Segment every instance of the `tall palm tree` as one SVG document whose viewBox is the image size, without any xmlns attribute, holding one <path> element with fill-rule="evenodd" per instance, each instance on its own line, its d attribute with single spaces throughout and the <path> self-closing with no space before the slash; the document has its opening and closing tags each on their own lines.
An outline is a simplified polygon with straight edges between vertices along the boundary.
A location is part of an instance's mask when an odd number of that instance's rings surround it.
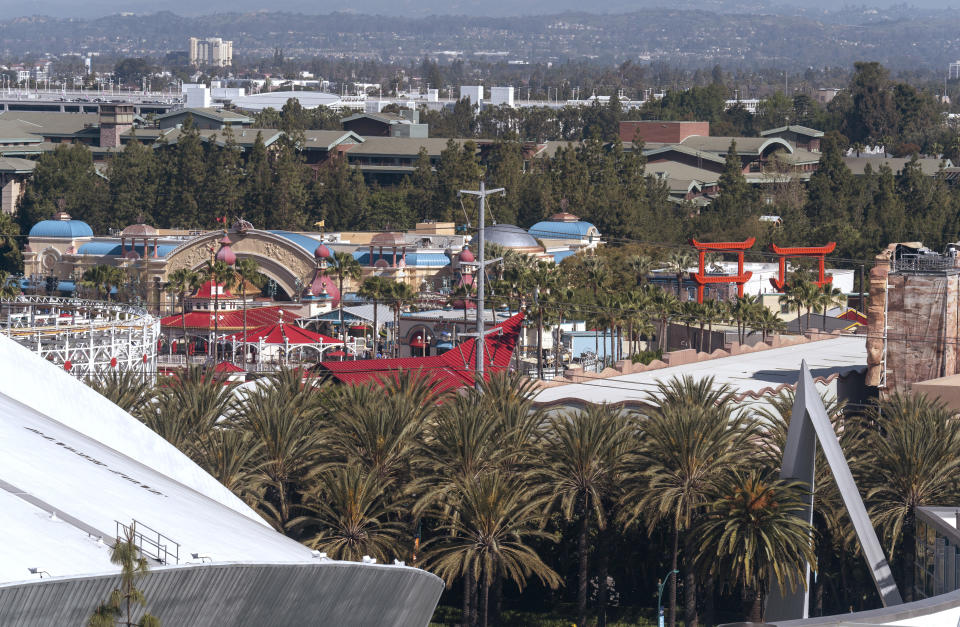
<svg viewBox="0 0 960 627">
<path fill-rule="evenodd" d="M 417 293 L 406 283 L 401 281 L 393 283 L 389 296 L 394 316 L 394 356 L 399 358 L 400 352 L 400 315 L 404 307 L 414 302 L 417 297 Z"/>
<path fill-rule="evenodd" d="M 233 426 L 250 433 L 259 447 L 259 453 L 254 463 L 265 490 L 264 498 L 257 505 L 263 515 L 280 531 L 291 521 L 296 490 L 313 467 L 320 453 L 323 435 L 317 424 L 324 395 L 301 383 L 301 373 L 295 369 L 273 373 L 266 383 L 245 393 L 239 406 L 231 415 L 230 421 Z"/>
<path fill-rule="evenodd" d="M 113 370 L 108 373 L 101 375 L 89 375 L 85 381 L 87 385 L 128 413 L 134 414 L 149 406 L 157 392 L 149 378 L 145 377 L 143 373 L 135 370 L 127 370 L 121 371 Z"/>
<path fill-rule="evenodd" d="M 110 294 L 113 287 L 118 287 L 123 283 L 124 277 L 123 271 L 117 267 L 103 264 L 99 264 L 84 271 L 80 282 L 82 286 L 94 289 L 100 298 L 110 301 Z"/>
<path fill-rule="evenodd" d="M 237 273 L 234 267 L 229 265 L 225 261 L 216 260 L 207 264 L 204 274 L 206 279 L 212 282 L 211 288 L 214 294 L 214 329 L 213 356 L 214 360 L 219 359 L 219 298 L 221 290 L 227 291 L 233 288 L 237 279 Z"/>
<path fill-rule="evenodd" d="M 717 481 L 739 463 L 756 433 L 755 423 L 742 412 L 734 413 L 728 386 L 715 386 L 712 377 L 697 381 L 687 376 L 659 383 L 656 390 L 648 395 L 651 409 L 641 422 L 641 447 L 632 455 L 627 473 L 625 502 L 631 504 L 625 511 L 626 522 L 631 525 L 643 518 L 650 533 L 662 521 L 668 522 L 672 530 L 672 570 L 677 570 L 681 536 L 684 543 L 686 560 L 693 554 L 694 535 L 690 531 L 695 515 L 706 506 L 715 490 Z M 684 565 L 685 625 L 696 623 L 696 582 L 692 563 Z M 670 580 L 669 623 L 672 627 L 676 621 L 676 577 Z"/>
<path fill-rule="evenodd" d="M 549 299 L 550 292 L 557 283 L 557 265 L 541 261 L 524 274 L 524 286 L 528 294 L 532 294 L 532 299 L 527 305 L 527 313 L 537 322 L 537 370 L 538 378 L 543 379 L 543 335 L 544 323 L 549 324 L 556 311 Z"/>
<path fill-rule="evenodd" d="M 159 388 L 155 402 L 145 404 L 134 414 L 150 428 L 182 451 L 188 451 L 212 432 L 220 419 L 233 411 L 235 402 L 232 386 L 223 385 L 219 379 L 197 367 L 190 367 L 165 380 L 165 386 Z"/>
<path fill-rule="evenodd" d="M 943 403 L 920 394 L 903 395 L 895 394 L 869 412 L 862 425 L 862 447 L 869 453 L 858 456 L 859 481 L 868 488 L 867 498 L 871 511 L 871 519 L 882 529 L 892 554 L 899 556 L 901 567 L 901 588 L 905 593 L 905 601 L 913 600 L 915 557 L 916 510 L 919 506 L 952 502 L 960 496 L 960 454 L 960 424 Z"/>
<path fill-rule="evenodd" d="M 260 275 L 259 266 L 254 258 L 247 257 L 238 260 L 236 264 L 236 276 L 240 291 L 242 311 L 242 337 L 246 338 L 247 334 L 247 313 L 246 290 L 248 283 L 253 283 L 259 280 Z M 242 362 L 245 369 L 247 360 L 246 348 L 244 345 Z"/>
<path fill-rule="evenodd" d="M 802 483 L 777 479 L 768 471 L 727 472 L 717 484 L 715 495 L 706 515 L 702 516 L 694 531 L 698 541 L 698 559 L 713 574 L 720 574 L 744 586 L 747 608 L 745 620 L 755 623 L 763 623 L 763 601 L 769 585 L 770 572 L 781 587 L 805 586 L 806 563 L 815 563 L 811 526 L 802 515 L 808 505 L 809 493 Z"/>
<path fill-rule="evenodd" d="M 683 249 L 679 249 L 672 252 L 666 260 L 667 266 L 677 277 L 677 299 L 683 299 L 682 287 L 683 275 L 696 261 L 695 257 L 689 250 Z"/>
<path fill-rule="evenodd" d="M 393 282 L 383 277 L 374 275 L 364 280 L 358 292 L 361 297 L 372 301 L 373 305 L 373 353 L 372 357 L 376 357 L 378 353 L 377 349 L 379 342 L 379 322 L 378 317 L 379 303 L 384 300 L 390 298 L 392 294 Z"/>
<path fill-rule="evenodd" d="M 340 339 L 346 342 L 347 335 L 344 323 L 343 309 L 344 289 L 344 285 L 347 280 L 355 281 L 359 280 L 362 274 L 362 267 L 350 252 L 338 251 L 333 254 L 334 267 L 327 272 L 336 275 L 337 279 L 339 298 L 339 315 Z"/>
<path fill-rule="evenodd" d="M 777 314 L 763 306 L 757 313 L 753 322 L 761 331 L 763 341 L 766 341 L 769 334 L 774 333 L 782 333 L 786 328 L 786 324 Z"/>
<path fill-rule="evenodd" d="M 456 516 L 436 512 L 441 521 L 438 530 L 442 533 L 424 544 L 425 567 L 442 578 L 449 584 L 461 575 L 479 583 L 481 591 L 479 606 L 481 627 L 489 624 L 489 591 L 497 576 L 512 580 L 521 590 L 532 575 L 551 588 L 557 588 L 562 580 L 526 542 L 531 539 L 551 539 L 550 535 L 541 530 L 547 495 L 534 489 L 513 473 L 496 471 L 483 474 L 473 481 L 458 481 L 450 502 Z"/>
<path fill-rule="evenodd" d="M 202 285 L 202 275 L 199 273 L 189 268 L 182 268 L 174 271 L 168 276 L 168 280 L 165 289 L 169 292 L 177 295 L 181 306 L 181 319 L 182 341 L 185 343 L 187 339 L 185 319 L 186 312 L 185 305 L 185 301 L 187 294 L 194 292 Z"/>
<path fill-rule="evenodd" d="M 730 315 L 732 319 L 737 325 L 738 339 L 740 343 L 744 342 L 747 330 L 756 316 L 759 309 L 763 307 L 758 296 L 754 296 L 748 294 L 736 299 L 730 309 Z"/>
<path fill-rule="evenodd" d="M 651 313 L 659 322 L 659 343 L 661 351 L 665 352 L 669 350 L 668 336 L 669 330 L 669 320 L 676 312 L 679 306 L 679 302 L 676 296 L 660 288 L 654 288 L 651 292 L 651 296 L 648 302 L 648 306 Z"/>
<path fill-rule="evenodd" d="M 621 410 L 601 405 L 591 405 L 585 410 L 553 416 L 549 423 L 542 450 L 543 467 L 537 473 L 539 483 L 543 485 L 566 520 L 579 520 L 577 552 L 578 556 L 578 587 L 577 591 L 578 625 L 586 625 L 588 568 L 588 540 L 591 523 L 603 530 L 608 523 L 607 508 L 609 497 L 617 492 L 631 438 L 631 426 Z"/>
<path fill-rule="evenodd" d="M 401 538 L 404 534 L 404 526 L 394 518 L 400 504 L 389 499 L 387 487 L 389 480 L 381 480 L 357 464 L 328 468 L 316 476 L 313 484 L 305 493 L 300 507 L 309 513 L 291 520 L 287 527 L 292 530 L 308 530 L 312 535 L 305 541 L 309 547 L 326 552 L 332 559 L 357 561 L 368 555 L 384 562 L 402 554 Z"/>
<path fill-rule="evenodd" d="M 637 280 L 637 284 L 641 286 L 646 284 L 649 275 L 656 265 L 653 259 L 646 255 L 634 255 L 627 260 L 627 266 L 631 274 L 635 276 Z"/>
<path fill-rule="evenodd" d="M 846 297 L 840 289 L 835 287 L 830 283 L 825 283 L 820 289 L 816 301 L 817 308 L 820 308 L 822 317 L 822 329 L 826 332 L 826 318 L 827 310 L 835 306 L 839 306 L 846 302 Z"/>
</svg>

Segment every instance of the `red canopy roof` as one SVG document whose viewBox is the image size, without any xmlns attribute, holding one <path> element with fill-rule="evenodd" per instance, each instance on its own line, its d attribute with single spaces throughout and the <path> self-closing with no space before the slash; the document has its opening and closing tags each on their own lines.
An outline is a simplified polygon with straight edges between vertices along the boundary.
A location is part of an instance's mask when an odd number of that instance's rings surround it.
<svg viewBox="0 0 960 627">
<path fill-rule="evenodd" d="M 297 313 L 279 306 L 253 307 L 247 309 L 247 329 L 268 325 L 272 325 L 294 320 L 300 317 Z M 219 331 L 235 331 L 243 329 L 243 310 L 220 310 L 217 315 L 219 316 L 218 327 Z M 185 326 L 189 329 L 198 329 L 209 330 L 214 328 L 213 311 L 191 311 L 186 314 Z M 161 326 L 177 328 L 184 326 L 181 320 L 182 313 L 161 318 Z"/>
<path fill-rule="evenodd" d="M 218 373 L 232 373 L 245 372 L 244 369 L 228 361 L 224 361 L 219 363 L 214 367 L 214 371 Z"/>
<path fill-rule="evenodd" d="M 342 341 L 322 334 L 316 333 L 292 324 L 276 324 L 255 328 L 244 337 L 239 332 L 224 338 L 229 341 L 235 340 L 239 342 L 252 343 L 258 343 L 262 340 L 266 344 L 342 344 Z"/>
<path fill-rule="evenodd" d="M 320 372 L 328 372 L 340 382 L 351 384 L 376 383 L 380 385 L 385 377 L 396 377 L 400 371 L 418 371 L 430 379 L 435 392 L 440 392 L 474 384 L 477 346 L 476 339 L 472 339 L 439 356 L 349 361 L 323 361 L 317 366 Z M 520 312 L 495 327 L 500 332 L 488 332 L 485 341 L 485 375 L 507 369 L 519 336 L 524 315 Z"/>
<path fill-rule="evenodd" d="M 202 284 L 200 288 L 191 296 L 194 298 L 202 298 L 213 299 L 217 296 L 216 292 L 219 291 L 219 298 L 232 298 L 233 296 L 232 292 L 221 283 L 216 283 L 212 280 L 208 280 Z M 214 289 L 215 284 L 218 289 Z"/>
</svg>

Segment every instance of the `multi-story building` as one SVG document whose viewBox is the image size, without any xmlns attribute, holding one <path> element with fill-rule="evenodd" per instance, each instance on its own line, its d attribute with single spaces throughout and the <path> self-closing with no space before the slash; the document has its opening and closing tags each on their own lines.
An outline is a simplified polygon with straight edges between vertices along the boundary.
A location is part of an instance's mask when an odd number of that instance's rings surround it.
<svg viewBox="0 0 960 627">
<path fill-rule="evenodd" d="M 189 59 L 191 64 L 195 66 L 201 66 L 205 65 L 222 67 L 232 65 L 232 41 L 214 37 L 203 38 L 189 37 Z"/>
</svg>

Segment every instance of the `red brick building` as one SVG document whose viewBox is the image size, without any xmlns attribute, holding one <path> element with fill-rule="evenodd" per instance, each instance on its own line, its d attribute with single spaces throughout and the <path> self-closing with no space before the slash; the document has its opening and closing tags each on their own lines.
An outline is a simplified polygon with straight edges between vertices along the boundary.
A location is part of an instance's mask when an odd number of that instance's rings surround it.
<svg viewBox="0 0 960 627">
<path fill-rule="evenodd" d="M 652 120 L 648 121 L 620 121 L 619 134 L 622 142 L 632 142 L 636 138 L 642 139 L 646 143 L 679 143 L 693 135 L 709 136 L 710 132 L 709 122 L 683 121 L 665 121 Z"/>
</svg>

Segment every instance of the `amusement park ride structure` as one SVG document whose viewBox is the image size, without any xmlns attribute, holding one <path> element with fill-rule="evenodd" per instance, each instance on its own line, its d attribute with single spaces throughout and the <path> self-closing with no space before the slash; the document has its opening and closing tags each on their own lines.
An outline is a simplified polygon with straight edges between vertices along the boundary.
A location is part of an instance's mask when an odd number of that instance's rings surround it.
<svg viewBox="0 0 960 627">
<path fill-rule="evenodd" d="M 157 345 L 160 329 L 159 320 L 141 308 L 125 304 L 69 298 L 21 295 L 15 298 L 0 301 L 0 332 L 33 351 L 42 358 L 61 367 L 74 376 L 102 375 L 114 371 L 139 371 L 151 377 L 157 370 Z"/>
</svg>

